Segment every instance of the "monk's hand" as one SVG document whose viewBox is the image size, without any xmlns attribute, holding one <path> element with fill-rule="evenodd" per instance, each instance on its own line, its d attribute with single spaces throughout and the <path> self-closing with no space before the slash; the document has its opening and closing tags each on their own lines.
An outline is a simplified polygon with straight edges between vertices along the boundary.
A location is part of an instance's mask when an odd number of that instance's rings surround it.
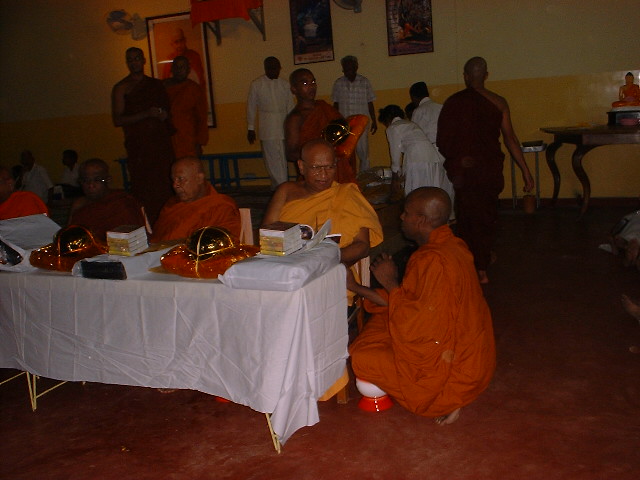
<svg viewBox="0 0 640 480">
<path fill-rule="evenodd" d="M 388 291 L 390 291 L 399 286 L 398 279 L 398 272 L 397 267 L 391 256 L 383 252 L 372 264 L 370 268 L 371 271 L 379 283 Z"/>
</svg>

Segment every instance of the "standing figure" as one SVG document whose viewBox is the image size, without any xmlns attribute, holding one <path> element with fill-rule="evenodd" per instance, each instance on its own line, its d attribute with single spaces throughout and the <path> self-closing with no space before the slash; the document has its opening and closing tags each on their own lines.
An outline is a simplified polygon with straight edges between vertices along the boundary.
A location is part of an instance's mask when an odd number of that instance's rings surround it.
<svg viewBox="0 0 640 480">
<path fill-rule="evenodd" d="M 207 103 L 203 88 L 195 82 L 188 78 L 190 70 L 189 60 L 184 56 L 178 56 L 173 60 L 171 69 L 172 77 L 163 81 L 170 100 L 171 118 L 176 131 L 172 138 L 174 153 L 176 158 L 182 158 L 187 156 L 198 157 L 202 154 L 202 146 L 207 144 L 209 140 Z"/>
<path fill-rule="evenodd" d="M 434 186 L 442 188 L 451 196 L 453 189 L 444 169 L 443 162 L 434 145 L 429 141 L 424 133 L 417 124 L 405 119 L 404 111 L 398 105 L 389 105 L 380 110 L 379 121 L 387 127 L 386 132 L 391 158 L 392 180 L 392 190 L 395 198 L 401 182 L 404 178 L 404 192 L 406 196 L 416 188 L 424 186 Z"/>
<path fill-rule="evenodd" d="M 481 283 L 488 283 L 487 269 L 491 261 L 492 250 L 498 219 L 498 197 L 504 186 L 503 169 L 504 155 L 499 141 L 501 133 L 506 147 L 522 172 L 525 192 L 531 191 L 535 185 L 521 150 L 520 145 L 512 124 L 508 103 L 504 98 L 485 88 L 485 82 L 488 77 L 487 64 L 482 57 L 474 57 L 466 62 L 463 73 L 465 84 L 467 88 L 451 96 L 443 105 L 438 124 L 437 146 L 446 159 L 444 165 L 455 190 L 456 206 L 457 234 L 466 242 L 474 256 L 475 265 Z"/>
<path fill-rule="evenodd" d="M 377 130 L 376 116 L 373 102 L 375 101 L 376 97 L 370 82 L 367 78 L 357 73 L 359 65 L 356 57 L 351 55 L 342 58 L 341 63 L 344 75 L 336 80 L 333 86 L 332 95 L 334 106 L 345 118 L 353 115 L 360 114 L 368 116 L 371 124 L 370 128 L 371 134 L 375 134 Z M 368 135 L 366 131 L 360 138 L 356 147 L 356 153 L 360 161 L 359 171 L 355 164 L 355 157 L 353 157 L 352 166 L 354 172 L 366 170 L 370 168 Z"/>
<path fill-rule="evenodd" d="M 285 151 L 284 138 L 284 121 L 287 115 L 295 106 L 288 82 L 279 78 L 281 67 L 279 60 L 275 57 L 267 57 L 264 61 L 264 68 L 265 74 L 252 81 L 249 91 L 247 103 L 247 139 L 250 144 L 254 144 L 256 137 L 255 127 L 257 113 L 259 117 L 259 135 L 265 163 L 271 182 L 272 191 L 280 184 L 288 180 L 288 166 Z"/>
<path fill-rule="evenodd" d="M 31 151 L 26 150 L 21 153 L 22 176 L 21 179 L 21 189 L 35 193 L 45 204 L 48 200 L 49 189 L 53 187 L 53 184 L 46 169 L 41 165 L 37 164 Z"/>
<path fill-rule="evenodd" d="M 144 75 L 145 56 L 140 48 L 132 47 L 126 51 L 126 61 L 130 74 L 115 85 L 112 91 L 112 115 L 114 126 L 123 128 L 127 155 L 127 165 L 131 182 L 131 193 L 142 202 L 150 222 L 155 221 L 164 203 L 172 194 L 170 175 L 170 170 L 174 157 L 171 137 L 174 131 L 169 119 L 170 106 L 168 95 L 161 81 Z"/>
<path fill-rule="evenodd" d="M 300 175 L 298 162 L 301 158 L 301 147 L 310 140 L 322 138 L 323 129 L 333 120 L 343 118 L 339 111 L 324 101 L 315 99 L 317 88 L 316 80 L 312 72 L 305 68 L 300 68 L 290 74 L 290 84 L 291 92 L 295 95 L 297 102 L 294 108 L 287 116 L 285 120 L 285 142 L 287 161 L 295 163 Z M 348 158 L 338 156 L 335 180 L 339 183 L 355 183 L 356 179 Z"/>
</svg>

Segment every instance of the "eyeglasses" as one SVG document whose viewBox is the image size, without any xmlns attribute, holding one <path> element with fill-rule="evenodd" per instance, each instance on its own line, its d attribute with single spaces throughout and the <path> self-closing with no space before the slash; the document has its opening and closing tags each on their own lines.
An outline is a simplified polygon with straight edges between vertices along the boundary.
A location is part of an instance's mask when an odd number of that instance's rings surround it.
<svg viewBox="0 0 640 480">
<path fill-rule="evenodd" d="M 83 184 L 98 183 L 104 183 L 108 182 L 106 177 L 94 177 L 90 178 L 82 177 L 80 178 L 79 179 L 79 183 Z"/>
<path fill-rule="evenodd" d="M 310 173 L 310 174 L 315 176 L 320 175 L 321 172 L 329 173 L 335 170 L 337 166 L 337 162 L 329 165 L 317 165 L 313 166 L 309 165 L 305 167 Z"/>
</svg>

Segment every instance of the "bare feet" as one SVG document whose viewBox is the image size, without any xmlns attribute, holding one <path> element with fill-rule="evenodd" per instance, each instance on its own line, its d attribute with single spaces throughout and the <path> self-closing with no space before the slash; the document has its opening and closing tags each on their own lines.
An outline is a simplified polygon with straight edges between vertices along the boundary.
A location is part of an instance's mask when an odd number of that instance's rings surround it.
<svg viewBox="0 0 640 480">
<path fill-rule="evenodd" d="M 461 410 L 461 408 L 459 408 L 450 413 L 450 414 L 438 417 L 435 418 L 435 423 L 441 426 L 446 425 L 452 424 L 453 423 L 459 418 Z"/>
<path fill-rule="evenodd" d="M 625 310 L 628 313 L 634 318 L 640 322 L 640 302 L 633 300 L 626 295 L 622 294 L 622 303 Z"/>
<path fill-rule="evenodd" d="M 481 284 L 488 284 L 489 282 L 488 275 L 487 277 L 487 272 L 484 270 L 478 270 L 477 272 L 480 285 Z"/>
</svg>

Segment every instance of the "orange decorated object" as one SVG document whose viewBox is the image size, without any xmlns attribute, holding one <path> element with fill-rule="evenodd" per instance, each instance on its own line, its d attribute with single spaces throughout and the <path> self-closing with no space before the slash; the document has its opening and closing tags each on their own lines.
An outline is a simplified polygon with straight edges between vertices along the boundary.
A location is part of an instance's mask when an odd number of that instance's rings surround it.
<svg viewBox="0 0 640 480">
<path fill-rule="evenodd" d="M 190 235 L 185 243 L 174 248 L 161 257 L 161 263 L 165 270 L 182 276 L 194 278 L 216 278 L 236 262 L 255 255 L 260 251 L 259 247 L 251 245 L 242 245 L 225 229 L 221 227 L 204 227 L 195 231 Z"/>
<path fill-rule="evenodd" d="M 96 240 L 87 228 L 77 225 L 70 225 L 58 231 L 52 243 L 33 251 L 30 256 L 30 263 L 37 268 L 60 271 L 71 272 L 73 265 L 78 261 L 106 253 L 108 250 L 107 246 Z"/>
<path fill-rule="evenodd" d="M 342 119 L 330 122 L 323 131 L 323 137 L 334 145 L 336 156 L 347 158 L 353 154 L 357 143 L 359 139 L 364 132 L 367 126 L 369 120 L 367 116 L 358 114 L 347 117 L 346 121 Z"/>
</svg>

